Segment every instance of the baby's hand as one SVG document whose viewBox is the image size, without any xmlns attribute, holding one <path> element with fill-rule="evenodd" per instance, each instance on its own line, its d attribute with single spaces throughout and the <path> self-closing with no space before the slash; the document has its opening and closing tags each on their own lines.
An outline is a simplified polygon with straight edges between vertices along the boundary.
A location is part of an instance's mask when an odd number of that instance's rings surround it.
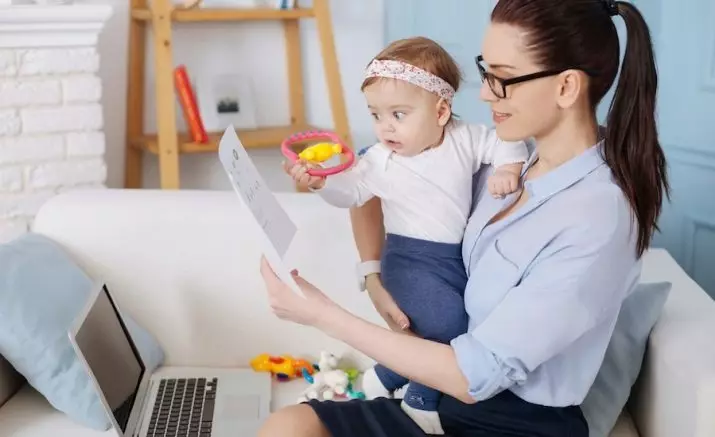
<svg viewBox="0 0 715 437">
<path fill-rule="evenodd" d="M 290 175 L 294 180 L 298 188 L 303 190 L 308 188 L 313 189 L 321 189 L 325 184 L 325 178 L 321 177 L 313 176 L 307 173 L 308 170 L 312 168 L 320 168 L 300 160 L 294 163 L 286 162 L 284 164 L 284 169 L 288 175 Z"/>
<path fill-rule="evenodd" d="M 488 188 L 493 197 L 500 198 L 517 191 L 518 188 L 522 164 L 507 164 L 496 169 L 494 174 L 489 177 L 488 182 Z"/>
</svg>

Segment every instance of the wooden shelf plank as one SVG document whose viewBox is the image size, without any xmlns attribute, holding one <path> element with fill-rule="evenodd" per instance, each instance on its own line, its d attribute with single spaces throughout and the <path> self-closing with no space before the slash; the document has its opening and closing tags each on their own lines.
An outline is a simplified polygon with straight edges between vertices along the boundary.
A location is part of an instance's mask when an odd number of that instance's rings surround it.
<svg viewBox="0 0 715 437">
<path fill-rule="evenodd" d="M 205 22 L 228 21 L 239 21 L 252 20 L 256 21 L 279 20 L 291 20 L 314 17 L 314 12 L 312 8 L 299 8 L 283 10 L 279 9 L 267 8 L 195 8 L 186 10 L 176 9 L 172 15 L 172 20 L 178 22 Z M 132 10 L 132 19 L 137 20 L 150 21 L 152 15 L 151 10 L 144 8 Z"/>
<path fill-rule="evenodd" d="M 257 129 L 243 130 L 238 130 L 237 133 L 244 147 L 248 149 L 253 148 L 260 148 L 279 147 L 282 141 L 291 134 L 317 128 L 307 126 L 289 126 L 267 127 Z M 209 142 L 204 144 L 192 142 L 186 134 L 179 135 L 179 153 L 183 154 L 202 153 L 217 153 L 219 140 L 224 133 L 211 133 L 209 136 Z M 153 154 L 158 154 L 157 135 L 144 135 L 131 141 L 132 146 L 137 149 L 147 151 Z"/>
</svg>

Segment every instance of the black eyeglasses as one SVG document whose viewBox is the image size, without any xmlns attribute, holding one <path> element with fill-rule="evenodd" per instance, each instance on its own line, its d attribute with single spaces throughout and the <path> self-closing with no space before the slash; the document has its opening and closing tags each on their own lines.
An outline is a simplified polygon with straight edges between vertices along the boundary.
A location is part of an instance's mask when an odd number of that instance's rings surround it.
<svg viewBox="0 0 715 437">
<path fill-rule="evenodd" d="M 548 70 L 510 78 L 506 79 L 500 78 L 491 73 L 487 72 L 485 68 L 482 64 L 483 60 L 483 56 L 479 55 L 475 59 L 481 78 L 482 82 L 487 82 L 491 90 L 497 98 L 501 99 L 506 98 L 506 87 L 512 85 L 559 74 L 571 68 L 555 70 Z"/>
</svg>

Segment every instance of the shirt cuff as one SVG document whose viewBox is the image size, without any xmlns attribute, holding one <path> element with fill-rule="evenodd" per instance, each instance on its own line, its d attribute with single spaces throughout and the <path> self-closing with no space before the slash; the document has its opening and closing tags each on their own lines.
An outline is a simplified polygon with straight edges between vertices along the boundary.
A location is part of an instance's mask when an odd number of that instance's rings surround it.
<svg viewBox="0 0 715 437">
<path fill-rule="evenodd" d="M 451 344 L 456 356 L 459 368 L 468 380 L 468 392 L 477 402 L 486 400 L 514 385 L 525 381 L 526 375 L 523 371 L 507 365 L 484 346 L 468 332 L 452 340 Z"/>
</svg>

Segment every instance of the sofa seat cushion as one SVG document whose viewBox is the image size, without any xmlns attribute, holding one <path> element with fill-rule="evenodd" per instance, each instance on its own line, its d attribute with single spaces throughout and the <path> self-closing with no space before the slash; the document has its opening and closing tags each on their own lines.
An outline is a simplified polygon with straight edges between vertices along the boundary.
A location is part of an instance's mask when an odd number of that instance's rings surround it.
<svg viewBox="0 0 715 437">
<path fill-rule="evenodd" d="M 45 398 L 29 385 L 26 385 L 0 409 L 0 436 L 29 437 L 117 437 L 112 429 L 105 432 L 96 431 L 72 421 L 65 415 L 51 407 Z M 274 383 L 274 388 L 271 409 L 274 411 L 282 407 L 295 403 L 306 385 L 301 381 L 293 381 L 286 383 Z M 620 416 L 616 425 L 609 437 L 639 437 L 630 415 L 626 412 Z"/>
<path fill-rule="evenodd" d="M 0 409 L 0 436 L 29 437 L 116 437 L 116 433 L 111 429 L 107 431 L 97 431 L 73 421 L 66 415 L 53 408 L 43 396 L 30 386 L 26 384 Z M 303 380 L 296 380 L 289 382 L 274 382 L 271 407 L 273 411 L 289 405 L 295 404 L 307 385 Z"/>
<path fill-rule="evenodd" d="M 29 385 L 24 385 L 17 394 L 10 399 L 0 410 L 0 436 L 29 437 L 116 437 L 116 433 L 111 429 L 107 431 L 97 431 L 73 421 L 65 414 L 53 408 L 44 397 Z"/>
</svg>

